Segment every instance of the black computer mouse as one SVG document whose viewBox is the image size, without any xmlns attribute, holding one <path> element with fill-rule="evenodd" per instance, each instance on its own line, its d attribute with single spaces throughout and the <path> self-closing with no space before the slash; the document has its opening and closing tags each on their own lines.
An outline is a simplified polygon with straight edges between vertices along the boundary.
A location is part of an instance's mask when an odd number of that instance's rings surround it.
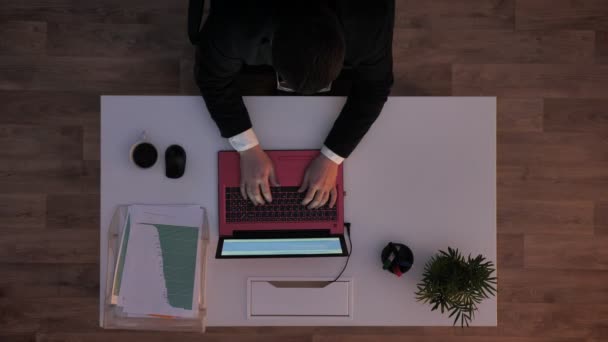
<svg viewBox="0 0 608 342">
<path fill-rule="evenodd" d="M 167 149 L 165 153 L 165 161 L 166 177 L 175 179 L 184 176 L 186 165 L 186 152 L 181 146 L 177 145 L 170 145 Z"/>
</svg>

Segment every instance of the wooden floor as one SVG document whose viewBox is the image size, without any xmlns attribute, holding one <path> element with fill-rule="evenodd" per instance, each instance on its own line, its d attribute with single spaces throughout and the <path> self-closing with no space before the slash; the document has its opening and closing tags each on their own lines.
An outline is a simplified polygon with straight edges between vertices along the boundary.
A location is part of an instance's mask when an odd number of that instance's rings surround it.
<svg viewBox="0 0 608 342">
<path fill-rule="evenodd" d="M 253 341 L 257 342 L 404 341 L 593 342 L 608 341 L 608 0 L 398 0 L 394 45 L 396 84 L 392 95 L 498 96 L 498 203 L 499 325 L 495 328 L 373 328 L 211 329 L 209 335 L 109 332 L 98 329 L 99 251 L 99 94 L 197 94 L 191 75 L 193 53 L 185 34 L 186 1 L 158 0 L 0 0 L 0 341 Z M 245 80 L 248 94 L 264 93 L 266 88 Z"/>
</svg>

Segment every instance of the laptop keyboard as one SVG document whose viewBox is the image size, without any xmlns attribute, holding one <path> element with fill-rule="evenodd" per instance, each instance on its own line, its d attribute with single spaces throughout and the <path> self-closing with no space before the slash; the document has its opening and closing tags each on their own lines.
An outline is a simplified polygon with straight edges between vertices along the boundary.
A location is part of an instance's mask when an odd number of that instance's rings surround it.
<svg viewBox="0 0 608 342">
<path fill-rule="evenodd" d="M 308 209 L 301 203 L 306 193 L 297 193 L 298 187 L 271 187 L 272 199 L 272 203 L 256 206 L 252 204 L 250 200 L 243 199 L 239 187 L 226 187 L 226 222 L 231 223 L 285 222 L 308 222 L 331 221 L 337 220 L 337 210 L 335 205 L 333 209 L 328 207 L 328 204 L 316 209 Z"/>
</svg>

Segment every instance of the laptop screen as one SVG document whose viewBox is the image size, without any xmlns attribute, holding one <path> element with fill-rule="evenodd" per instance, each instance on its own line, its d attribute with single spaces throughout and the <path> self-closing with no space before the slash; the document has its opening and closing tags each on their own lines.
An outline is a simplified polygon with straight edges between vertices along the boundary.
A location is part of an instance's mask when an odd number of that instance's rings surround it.
<svg viewBox="0 0 608 342">
<path fill-rule="evenodd" d="M 287 256 L 318 256 L 325 255 L 329 256 L 336 255 L 344 255 L 343 243 L 340 237 L 324 237 L 320 238 L 278 238 L 274 239 L 262 238 L 253 238 L 245 239 L 227 238 L 223 239 L 223 245 L 221 245 L 221 252 L 217 254 L 220 257 L 226 257 Z"/>
</svg>

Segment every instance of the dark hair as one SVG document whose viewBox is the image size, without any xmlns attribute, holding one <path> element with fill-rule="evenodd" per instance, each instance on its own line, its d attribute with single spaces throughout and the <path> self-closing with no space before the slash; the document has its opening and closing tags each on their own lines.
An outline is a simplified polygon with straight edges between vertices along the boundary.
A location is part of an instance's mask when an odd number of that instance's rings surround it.
<svg viewBox="0 0 608 342">
<path fill-rule="evenodd" d="M 327 86 L 336 79 L 340 72 L 344 63 L 345 47 L 343 30 L 335 14 L 325 7 L 310 5 L 305 8 L 293 8 L 287 13 L 283 13 L 274 34 L 272 45 L 272 55 L 274 68 L 290 87 L 300 93 L 307 94 L 312 94 Z"/>
</svg>

